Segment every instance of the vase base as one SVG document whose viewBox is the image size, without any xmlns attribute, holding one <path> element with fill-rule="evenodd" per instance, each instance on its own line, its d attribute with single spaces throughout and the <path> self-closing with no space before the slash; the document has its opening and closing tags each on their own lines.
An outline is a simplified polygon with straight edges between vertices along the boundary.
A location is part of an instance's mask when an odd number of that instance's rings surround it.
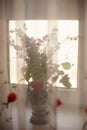
<svg viewBox="0 0 87 130">
<path fill-rule="evenodd" d="M 48 124 L 48 113 L 42 114 L 40 114 L 32 113 L 32 115 L 30 119 L 30 121 L 32 124 L 39 125 L 43 125 Z"/>
</svg>

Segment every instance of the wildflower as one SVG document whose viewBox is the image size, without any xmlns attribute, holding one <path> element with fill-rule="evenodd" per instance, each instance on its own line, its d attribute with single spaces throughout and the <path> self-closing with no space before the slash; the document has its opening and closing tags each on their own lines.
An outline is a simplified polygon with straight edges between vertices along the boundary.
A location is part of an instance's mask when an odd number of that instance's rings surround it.
<svg viewBox="0 0 87 130">
<path fill-rule="evenodd" d="M 17 97 L 15 93 L 11 92 L 11 94 L 10 92 L 7 98 L 8 103 L 16 101 Z"/>
<path fill-rule="evenodd" d="M 68 74 L 66 74 L 63 76 L 62 77 L 59 82 L 61 83 L 68 88 L 72 87 L 71 86 L 71 84 L 69 80 L 70 78 L 69 79 Z"/>
<path fill-rule="evenodd" d="M 57 99 L 56 102 L 56 106 L 58 106 L 58 107 L 62 105 L 62 103 L 60 99 Z"/>
<path fill-rule="evenodd" d="M 12 92 L 8 94 L 7 98 L 7 102 L 2 102 L 1 106 L 2 104 L 2 106 L 0 110 L 0 118 L 2 118 L 2 114 L 3 114 L 5 109 L 8 109 L 9 103 L 16 101 L 17 97 L 15 93 Z M 11 116 L 10 118 L 7 118 L 6 121 L 10 121 L 11 120 Z"/>
<path fill-rule="evenodd" d="M 85 107 L 85 112 L 87 115 L 87 107 Z"/>
</svg>

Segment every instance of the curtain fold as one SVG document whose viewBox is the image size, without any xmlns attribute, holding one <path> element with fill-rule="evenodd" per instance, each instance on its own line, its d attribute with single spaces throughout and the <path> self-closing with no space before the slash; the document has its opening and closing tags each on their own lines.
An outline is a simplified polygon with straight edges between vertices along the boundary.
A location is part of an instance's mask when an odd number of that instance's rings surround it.
<svg viewBox="0 0 87 130">
<path fill-rule="evenodd" d="M 13 19 L 52 19 L 50 20 L 55 19 L 78 19 L 78 13 L 79 15 L 78 8 L 78 2 L 79 4 L 78 0 L 51 0 L 52 1 L 48 0 L 36 0 L 38 1 L 34 0 L 18 0 L 20 1 L 14 0 L 10 0 L 8 1 L 7 2 L 7 7 L 8 19 L 12 20 Z"/>
</svg>

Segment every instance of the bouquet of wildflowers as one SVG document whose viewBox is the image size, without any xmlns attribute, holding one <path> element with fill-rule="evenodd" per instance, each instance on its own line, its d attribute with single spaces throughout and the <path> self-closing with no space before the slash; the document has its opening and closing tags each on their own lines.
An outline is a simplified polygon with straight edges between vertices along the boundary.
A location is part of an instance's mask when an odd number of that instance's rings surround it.
<svg viewBox="0 0 87 130">
<path fill-rule="evenodd" d="M 23 59 L 24 59 L 24 65 L 22 69 L 22 71 L 24 78 L 31 86 L 31 87 L 35 88 L 35 83 L 39 85 L 39 87 L 41 83 L 42 84 L 41 87 L 43 88 L 46 84 L 51 86 L 59 79 L 60 79 L 59 82 L 63 84 L 65 86 L 69 88 L 71 87 L 71 85 L 70 80 L 68 75 L 64 73 L 64 69 L 69 70 L 71 67 L 72 66 L 71 63 L 67 62 L 64 62 L 59 65 L 57 64 L 53 64 L 50 62 L 51 60 L 52 55 L 55 53 L 56 49 L 56 47 L 52 50 L 49 49 L 49 43 L 54 41 L 55 35 L 57 33 L 57 29 L 54 29 L 52 33 L 49 35 L 46 34 L 46 35 L 41 38 L 37 38 L 31 37 L 26 34 L 26 30 L 27 30 L 25 23 L 24 26 L 23 30 L 21 29 L 19 29 L 11 30 L 10 33 L 11 34 L 15 33 L 18 39 L 21 43 L 22 44 L 16 44 L 16 41 L 10 37 L 10 45 L 14 47 L 17 53 L 17 56 Z M 57 43 L 57 49 L 59 46 L 57 41 Z M 63 70 L 61 69 L 60 68 L 61 65 L 63 68 Z"/>
</svg>

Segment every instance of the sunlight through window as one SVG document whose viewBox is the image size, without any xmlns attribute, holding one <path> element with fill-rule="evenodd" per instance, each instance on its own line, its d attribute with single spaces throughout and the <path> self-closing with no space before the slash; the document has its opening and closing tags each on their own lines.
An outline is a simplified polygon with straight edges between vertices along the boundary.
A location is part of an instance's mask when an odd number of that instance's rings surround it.
<svg viewBox="0 0 87 130">
<path fill-rule="evenodd" d="M 69 74 L 70 80 L 72 84 L 72 88 L 77 88 L 77 79 L 78 61 L 78 37 L 79 21 L 77 20 L 55 20 L 57 24 L 56 25 L 57 30 L 58 28 L 57 37 L 59 48 L 55 53 L 53 56 L 53 62 L 59 64 L 61 64 L 61 62 L 65 62 L 66 61 L 71 63 L 72 65 L 71 69 L 68 72 L 66 71 L 67 74 Z M 32 37 L 38 38 L 42 38 L 44 36 L 49 33 L 49 24 L 50 20 L 24 20 L 20 21 L 16 20 L 10 20 L 9 23 L 9 37 L 10 35 L 10 30 L 15 30 L 17 28 L 21 28 L 21 27 L 24 23 L 28 29 L 26 30 L 26 34 Z M 23 77 L 21 70 L 22 69 L 23 61 L 17 58 L 17 55 L 15 49 L 11 46 L 9 46 L 9 54 L 10 64 L 9 68 L 10 74 L 10 83 L 19 83 Z M 11 34 L 12 39 L 13 37 L 13 42 L 16 41 L 17 41 L 16 43 L 20 44 L 22 43 L 18 43 L 17 39 L 15 34 Z M 59 87 L 64 87 L 61 83 L 57 82 L 56 81 L 56 86 Z"/>
</svg>

